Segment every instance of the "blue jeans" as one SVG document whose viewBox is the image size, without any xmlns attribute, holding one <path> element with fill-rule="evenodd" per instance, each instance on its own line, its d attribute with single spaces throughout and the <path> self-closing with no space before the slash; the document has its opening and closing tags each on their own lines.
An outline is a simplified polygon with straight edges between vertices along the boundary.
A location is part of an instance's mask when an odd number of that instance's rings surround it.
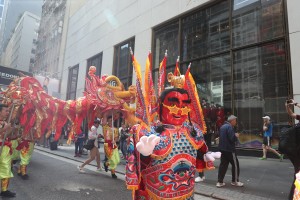
<svg viewBox="0 0 300 200">
<path fill-rule="evenodd" d="M 120 148 L 122 153 L 125 158 L 127 154 L 127 140 L 126 139 L 124 140 L 120 140 Z"/>
<path fill-rule="evenodd" d="M 75 143 L 75 154 L 79 154 L 77 153 L 81 154 L 82 153 L 83 143 L 84 142 L 84 138 L 78 138 Z"/>
</svg>

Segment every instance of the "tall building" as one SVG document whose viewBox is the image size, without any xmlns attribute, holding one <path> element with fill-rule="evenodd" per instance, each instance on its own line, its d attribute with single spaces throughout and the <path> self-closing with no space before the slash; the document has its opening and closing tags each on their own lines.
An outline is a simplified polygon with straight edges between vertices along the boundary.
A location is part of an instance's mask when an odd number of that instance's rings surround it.
<svg viewBox="0 0 300 200">
<path fill-rule="evenodd" d="M 40 21 L 40 17 L 29 12 L 25 11 L 19 20 L 15 28 L 6 48 L 4 52 L 5 58 L 4 66 L 10 67 L 11 68 L 15 68 L 24 71 L 31 72 L 33 65 L 35 57 L 38 32 Z"/>
<path fill-rule="evenodd" d="M 34 67 L 33 72 L 46 76 L 50 76 L 56 78 L 60 78 L 59 72 L 61 71 L 59 65 L 62 59 L 61 54 L 64 54 L 61 50 L 62 46 L 64 46 L 64 39 L 63 35 L 64 31 L 64 22 L 66 7 L 66 0 L 55 0 L 57 1 L 49 0 L 44 0 L 44 3 L 42 7 L 42 14 L 39 32 L 38 37 L 38 43 L 37 47 L 36 58 Z"/>
<path fill-rule="evenodd" d="M 1 27 L 2 21 L 4 13 L 4 0 L 0 0 L 0 29 Z"/>
<path fill-rule="evenodd" d="M 2 22 L 0 28 L 0 65 L 3 60 L 3 56 L 1 56 L 6 47 L 11 36 L 17 23 L 25 11 L 27 11 L 36 15 L 40 17 L 41 16 L 42 4 L 43 0 L 21 0 L 23 1 L 17 0 L 0 0 L 0 4 L 3 3 L 4 5 Z"/>
<path fill-rule="evenodd" d="M 134 73 L 132 69 L 129 47 L 133 47 L 136 58 L 142 63 L 146 60 L 149 49 L 153 50 L 153 73 L 157 80 L 159 63 L 162 59 L 166 50 L 168 50 L 167 71 L 174 71 L 177 56 L 180 56 L 180 66 L 183 74 L 187 68 L 188 64 L 192 62 L 191 72 L 195 80 L 200 97 L 210 104 L 214 104 L 226 114 L 234 114 L 238 116 L 239 131 L 244 133 L 239 142 L 240 148 L 261 148 L 260 138 L 262 123 L 262 116 L 269 114 L 273 120 L 275 141 L 282 126 L 288 125 L 288 116 L 285 110 L 284 103 L 287 97 L 293 97 L 300 103 L 300 96 L 299 81 L 296 75 L 300 73 L 300 61 L 298 54 L 300 47 L 300 24 L 295 20 L 300 18 L 300 14 L 297 9 L 300 5 L 300 1 L 292 0 L 213 0 L 183 0 L 137 1 L 128 0 L 122 1 L 102 0 L 104 1 L 83 1 L 82 5 L 70 11 L 67 26 L 68 31 L 65 49 L 61 90 L 62 96 L 68 99 L 82 96 L 85 86 L 84 79 L 90 65 L 97 65 L 97 74 L 113 74 L 119 77 L 126 87 L 134 82 Z M 209 115 L 210 125 L 214 128 L 215 119 Z"/>
</svg>

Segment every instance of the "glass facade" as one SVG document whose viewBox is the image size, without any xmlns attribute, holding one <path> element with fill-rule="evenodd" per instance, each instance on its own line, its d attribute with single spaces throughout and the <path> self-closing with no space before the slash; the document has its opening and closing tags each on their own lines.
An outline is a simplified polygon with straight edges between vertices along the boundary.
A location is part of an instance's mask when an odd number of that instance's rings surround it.
<svg viewBox="0 0 300 200">
<path fill-rule="evenodd" d="M 114 61 L 113 74 L 118 77 L 123 84 L 126 89 L 132 84 L 132 79 L 133 69 L 132 60 L 129 48 L 131 47 L 131 48 L 134 53 L 134 46 L 135 42 L 134 38 L 132 38 L 120 44 L 115 46 L 114 51 Z"/>
<path fill-rule="evenodd" d="M 69 67 L 68 81 L 67 94 L 66 96 L 67 100 L 75 100 L 76 98 L 76 94 L 78 78 L 79 66 L 79 64 L 74 66 L 70 68 Z"/>
<path fill-rule="evenodd" d="M 237 132 L 241 133 L 239 140 L 239 147 L 261 148 L 262 140 L 262 117 L 267 114 L 271 117 L 274 128 L 273 135 L 273 144 L 276 146 L 280 129 L 288 124 L 288 116 L 285 111 L 284 102 L 289 95 L 287 88 L 289 84 L 288 73 L 289 67 L 286 52 L 287 47 L 284 20 L 284 9 L 283 0 L 242 0 L 227 0 L 214 3 L 154 29 L 154 75 L 157 76 L 157 68 L 165 50 L 168 49 L 168 71 L 173 71 L 177 55 L 181 56 L 180 64 L 182 73 L 186 71 L 188 63 L 192 63 L 191 72 L 195 80 L 202 105 L 208 130 L 209 139 L 213 145 L 217 143 L 218 131 L 228 115 L 233 114 L 238 117 Z"/>
</svg>

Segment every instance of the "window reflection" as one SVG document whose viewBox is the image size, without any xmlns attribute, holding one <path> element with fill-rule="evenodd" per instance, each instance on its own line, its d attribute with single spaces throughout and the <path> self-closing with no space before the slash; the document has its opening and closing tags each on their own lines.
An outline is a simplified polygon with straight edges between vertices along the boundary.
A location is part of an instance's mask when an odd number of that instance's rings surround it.
<svg viewBox="0 0 300 200">
<path fill-rule="evenodd" d="M 195 82 L 201 101 L 202 106 L 204 113 L 206 124 L 211 135 L 213 142 L 218 136 L 218 132 L 220 127 L 224 122 L 226 117 L 231 111 L 231 78 L 230 58 L 229 54 L 216 57 L 214 57 L 204 60 L 195 61 L 192 63 L 191 72 L 194 78 Z"/>
<path fill-rule="evenodd" d="M 219 52 L 228 49 L 230 44 L 229 25 L 229 1 L 223 1 L 223 2 L 212 7 L 197 12 L 187 17 L 182 19 L 183 32 L 182 35 L 182 45 L 183 47 L 182 58 L 184 61 L 200 57 L 207 54 Z"/>
<path fill-rule="evenodd" d="M 271 0 L 273 1 L 265 0 L 257 1 L 237 0 L 233 6 L 242 5 L 243 9 L 233 9 L 232 24 L 233 31 L 232 32 L 233 46 L 237 47 L 262 41 L 275 38 L 283 35 L 283 7 L 282 0 Z"/>
<path fill-rule="evenodd" d="M 115 53 L 114 66 L 113 71 L 114 69 L 114 75 L 118 77 L 123 84 L 126 89 L 132 84 L 132 79 L 133 69 L 131 56 L 130 52 L 130 48 L 131 46 L 133 53 L 134 51 L 134 42 L 135 42 L 134 38 L 132 39 L 131 39 L 122 43 L 123 44 L 117 45 L 115 47 Z"/>
<path fill-rule="evenodd" d="M 255 140 L 258 139 L 261 132 L 262 122 L 261 117 L 267 114 L 271 117 L 274 123 L 286 122 L 288 121 L 284 106 L 284 102 L 288 94 L 286 88 L 288 82 L 286 74 L 284 43 L 282 42 L 276 42 L 278 43 L 238 51 L 234 53 L 234 90 L 235 108 L 237 116 L 239 116 L 239 129 L 244 135 L 248 141 L 252 141 L 252 143 L 240 143 L 241 146 L 251 145 L 253 147 L 261 148 L 260 143 L 255 143 Z M 272 134 L 276 137 L 279 132 L 275 130 Z"/>
<path fill-rule="evenodd" d="M 252 4 L 256 2 L 259 2 L 259 0 L 234 0 L 233 9 L 233 10 L 237 10 L 244 7 Z"/>
<path fill-rule="evenodd" d="M 212 136 L 212 142 L 217 137 L 218 129 L 227 115 L 234 114 L 238 116 L 238 129 L 242 134 L 239 140 L 239 145 L 245 147 L 256 147 L 261 148 L 261 132 L 262 122 L 261 117 L 265 114 L 271 115 L 274 125 L 273 135 L 276 138 L 282 124 L 287 124 L 288 120 L 284 107 L 284 102 L 288 94 L 287 87 L 288 82 L 287 75 L 287 63 L 285 55 L 285 33 L 283 21 L 283 0 L 231 0 L 232 8 L 229 8 L 230 0 L 225 0 L 186 15 L 166 24 L 162 28 L 154 29 L 154 67 L 155 80 L 157 84 L 157 68 L 164 55 L 165 50 L 169 49 L 168 65 L 173 71 L 178 52 L 181 57 L 181 68 L 186 70 L 188 63 L 192 62 L 191 72 L 194 77 L 203 108 L 208 129 Z M 177 40 L 180 32 L 181 38 Z M 274 141 L 274 146 L 278 142 Z"/>
<path fill-rule="evenodd" d="M 76 94 L 78 78 L 79 65 L 80 64 L 76 65 L 69 69 L 68 82 L 67 97 L 66 95 L 67 100 L 75 100 L 76 98 Z"/>
<path fill-rule="evenodd" d="M 261 34 L 262 40 L 272 39 L 273 38 L 284 35 L 283 34 L 283 9 L 282 0 L 273 0 L 271 1 L 267 0 L 263 0 L 261 1 L 262 7 L 262 11 L 261 30 Z"/>
<path fill-rule="evenodd" d="M 160 61 L 162 60 L 165 55 L 165 51 L 168 50 L 168 65 L 173 64 L 175 64 L 178 56 L 179 55 L 178 46 L 179 27 L 179 23 L 178 22 L 174 22 L 160 29 L 158 29 L 155 33 L 155 43 L 154 48 L 155 52 L 153 55 L 154 60 L 154 64 L 153 68 L 158 68 L 159 66 Z"/>
</svg>

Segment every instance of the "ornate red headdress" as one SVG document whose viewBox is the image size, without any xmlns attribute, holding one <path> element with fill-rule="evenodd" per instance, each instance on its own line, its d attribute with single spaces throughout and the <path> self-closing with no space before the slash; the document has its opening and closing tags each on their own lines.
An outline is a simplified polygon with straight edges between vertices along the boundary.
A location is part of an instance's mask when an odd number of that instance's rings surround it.
<svg viewBox="0 0 300 200">
<path fill-rule="evenodd" d="M 172 87 L 185 89 L 188 93 L 191 100 L 191 113 L 190 111 L 191 120 L 199 125 L 203 133 L 206 133 L 206 127 L 198 93 L 194 80 L 190 72 L 191 63 L 187 70 L 185 75 L 180 75 L 179 64 L 179 57 L 177 60 L 175 69 L 174 73 L 171 72 L 166 75 L 167 52 L 166 51 L 165 56 L 160 64 L 159 71 L 158 83 L 157 88 L 159 97 L 164 89 L 165 91 L 165 84 L 166 76 L 171 88 Z M 153 85 L 152 72 L 152 62 L 151 64 L 152 56 L 150 51 L 146 62 L 145 75 L 144 92 L 142 86 L 142 77 L 141 73 L 140 64 L 136 60 L 131 50 L 133 65 L 137 76 L 136 83 L 137 90 L 136 103 L 136 116 L 140 121 L 142 123 L 149 126 L 156 121 L 158 114 L 158 99 L 155 93 Z"/>
</svg>

